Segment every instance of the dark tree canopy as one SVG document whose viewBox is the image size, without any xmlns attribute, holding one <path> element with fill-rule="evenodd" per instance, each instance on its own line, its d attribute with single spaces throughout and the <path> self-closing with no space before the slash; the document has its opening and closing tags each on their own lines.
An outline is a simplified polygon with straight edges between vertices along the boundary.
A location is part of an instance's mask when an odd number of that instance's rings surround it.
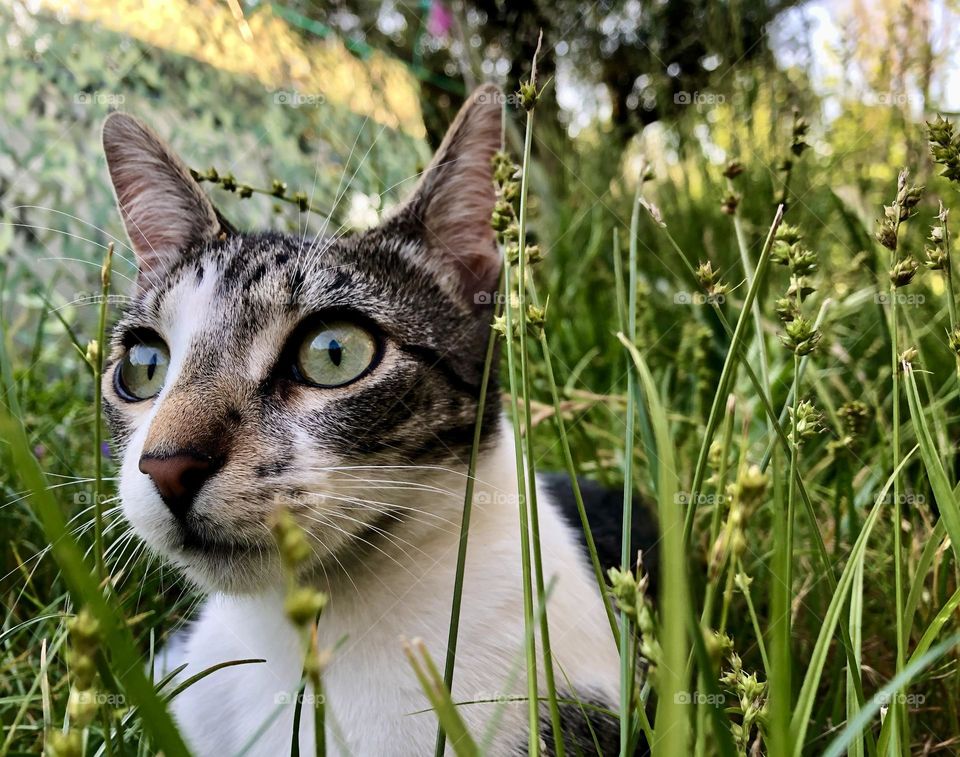
<svg viewBox="0 0 960 757">
<path fill-rule="evenodd" d="M 527 75 L 540 29 L 544 35 L 544 49 L 539 66 L 542 81 L 562 67 L 582 86 L 603 85 L 610 102 L 612 123 L 624 139 L 642 125 L 673 115 L 686 97 L 715 88 L 723 91 L 727 71 L 735 64 L 766 61 L 770 54 L 764 27 L 783 11 L 799 0 L 669 0 L 660 4 L 634 0 L 585 3 L 578 0 L 475 0 L 447 4 L 434 0 L 423 0 L 418 4 L 396 3 L 391 0 L 361 0 L 349 4 L 294 0 L 288 6 L 348 39 L 358 41 L 409 62 L 423 82 L 423 110 L 431 140 L 436 140 L 468 89 L 481 79 L 498 79 L 509 92 Z"/>
</svg>

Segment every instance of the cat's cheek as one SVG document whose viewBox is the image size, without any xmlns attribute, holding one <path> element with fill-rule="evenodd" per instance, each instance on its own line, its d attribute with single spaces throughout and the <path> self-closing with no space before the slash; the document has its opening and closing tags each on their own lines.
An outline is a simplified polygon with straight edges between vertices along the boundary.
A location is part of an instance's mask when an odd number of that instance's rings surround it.
<svg viewBox="0 0 960 757">
<path fill-rule="evenodd" d="M 121 471 L 119 491 L 124 515 L 137 534 L 150 546 L 160 552 L 167 553 L 169 549 L 172 526 L 170 514 L 149 478 L 139 470 L 139 458 L 150 424 L 145 424 L 133 433 L 126 447 Z"/>
</svg>

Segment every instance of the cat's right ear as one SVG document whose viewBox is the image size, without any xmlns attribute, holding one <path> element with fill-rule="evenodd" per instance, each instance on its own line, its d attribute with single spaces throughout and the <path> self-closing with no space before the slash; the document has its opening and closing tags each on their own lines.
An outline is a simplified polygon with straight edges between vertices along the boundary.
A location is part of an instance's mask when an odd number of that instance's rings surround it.
<svg viewBox="0 0 960 757">
<path fill-rule="evenodd" d="M 445 278 L 450 279 L 465 299 L 472 303 L 490 303 L 490 293 L 496 289 L 501 263 L 491 219 L 496 200 L 491 160 L 501 144 L 503 96 L 496 86 L 489 84 L 480 87 L 467 99 L 447 133 L 406 207 L 406 213 L 419 227 L 427 248 L 427 262 Z"/>
<path fill-rule="evenodd" d="M 118 206 L 137 259 L 140 287 L 145 288 L 157 281 L 188 247 L 216 238 L 228 230 L 209 199 L 183 163 L 162 139 L 138 119 L 125 113 L 116 112 L 109 115 L 104 124 L 102 138 L 105 155 Z"/>
</svg>

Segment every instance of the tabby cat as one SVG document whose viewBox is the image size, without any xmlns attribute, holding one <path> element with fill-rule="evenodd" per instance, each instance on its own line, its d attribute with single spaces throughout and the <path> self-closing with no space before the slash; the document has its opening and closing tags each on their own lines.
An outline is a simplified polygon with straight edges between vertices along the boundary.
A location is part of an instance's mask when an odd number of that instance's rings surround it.
<svg viewBox="0 0 960 757">
<path fill-rule="evenodd" d="M 185 690 L 173 703 L 175 717 L 193 751 L 201 755 L 233 755 L 252 742 L 249 753 L 271 757 L 290 753 L 296 691 L 302 674 L 302 639 L 284 616 L 284 578 L 270 525 L 278 507 L 286 508 L 307 532 L 313 553 L 301 578 L 330 595 L 319 625 L 319 644 L 332 653 L 324 674 L 329 752 L 359 755 L 432 755 L 437 723 L 403 653 L 402 638 L 422 638 L 436 662 L 444 660 L 468 461 L 501 258 L 489 220 L 495 201 L 490 160 L 501 143 L 502 95 L 487 85 L 470 96 L 409 200 L 369 231 L 320 237 L 238 232 L 222 217 L 179 158 L 148 127 L 129 115 L 114 112 L 104 124 L 103 141 L 109 172 L 139 270 L 136 296 L 116 326 L 102 384 L 108 417 L 122 461 L 120 490 L 125 517 L 141 538 L 209 595 L 197 618 L 167 646 L 168 666 L 186 665 L 183 678 L 228 660 L 259 658 L 266 662 L 221 669 Z M 519 518 L 513 437 L 502 418 L 496 381 L 488 387 L 467 560 L 454 692 L 461 714 L 477 740 L 490 733 L 489 755 L 523 754 L 528 742 Z M 618 709 L 618 655 L 582 545 L 552 486 L 538 482 L 544 573 L 555 584 L 549 602 L 550 630 L 560 697 L 588 702 L 561 706 L 568 751 L 616 753 L 618 736 L 607 712 Z M 313 709 L 304 706 L 299 738 L 304 752 L 313 750 Z M 541 736 L 548 752 L 553 747 L 545 708 Z"/>
</svg>

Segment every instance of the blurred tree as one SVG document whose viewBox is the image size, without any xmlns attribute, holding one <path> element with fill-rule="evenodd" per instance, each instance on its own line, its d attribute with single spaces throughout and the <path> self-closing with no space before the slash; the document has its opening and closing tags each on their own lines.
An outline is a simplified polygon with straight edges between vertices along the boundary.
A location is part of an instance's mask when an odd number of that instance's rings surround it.
<svg viewBox="0 0 960 757">
<path fill-rule="evenodd" d="M 649 4 L 636 0 L 601 0 L 592 4 L 574 0 L 426 0 L 407 3 L 400 0 L 361 0 L 326 2 L 315 0 L 285 0 L 284 7 L 346 38 L 361 55 L 365 46 L 385 50 L 408 62 L 423 83 L 422 107 L 430 140 L 436 142 L 466 92 L 480 79 L 494 79 L 511 92 L 528 72 L 539 30 L 543 29 L 545 46 L 539 67 L 544 79 L 561 72 L 565 81 L 595 98 L 599 96 L 609 107 L 611 122 L 621 140 L 627 139 L 641 126 L 673 115 L 697 93 L 732 84 L 732 77 L 724 77 L 732 66 L 765 61 L 771 57 L 764 28 L 782 12 L 801 0 L 672 0 Z"/>
</svg>

